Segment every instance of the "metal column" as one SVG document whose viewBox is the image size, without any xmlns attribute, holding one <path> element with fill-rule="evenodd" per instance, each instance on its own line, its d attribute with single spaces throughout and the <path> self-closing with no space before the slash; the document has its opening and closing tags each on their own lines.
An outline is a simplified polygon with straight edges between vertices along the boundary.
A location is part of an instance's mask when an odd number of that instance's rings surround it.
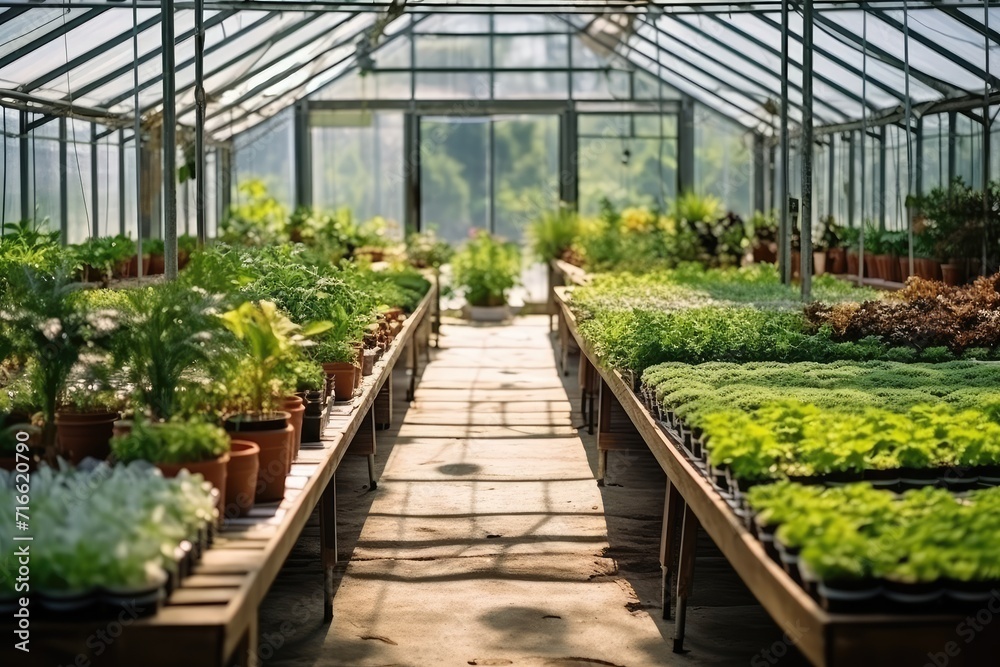
<svg viewBox="0 0 1000 667">
<path fill-rule="evenodd" d="M 855 136 L 854 131 L 847 135 L 849 137 L 848 150 L 848 212 L 848 225 L 853 228 L 856 222 L 860 226 L 862 223 L 857 220 L 856 211 L 856 181 L 857 175 L 856 162 L 857 154 Z"/>
<path fill-rule="evenodd" d="M 765 194 L 765 179 L 767 167 L 765 140 L 764 136 L 760 134 L 755 134 L 753 138 L 753 162 L 754 166 L 753 183 L 753 198 L 755 210 L 763 211 L 766 210 Z"/>
<path fill-rule="evenodd" d="M 22 110 L 19 114 L 19 153 L 21 212 L 22 220 L 34 219 L 35 215 L 34 208 L 31 204 L 32 191 L 30 191 L 31 173 L 33 169 L 29 171 L 31 160 L 30 148 L 28 136 L 28 113 Z"/>
<path fill-rule="evenodd" d="M 125 137 L 124 128 L 118 129 L 118 186 L 119 208 L 119 232 L 122 236 L 126 234 L 125 194 L 128 186 L 126 176 L 125 143 Z"/>
<path fill-rule="evenodd" d="M 90 145 L 91 149 L 90 163 L 89 167 L 91 171 L 91 209 L 92 213 L 91 230 L 92 237 L 97 238 L 101 236 L 100 230 L 99 219 L 100 205 L 99 205 L 98 158 L 98 153 L 97 128 L 96 123 L 91 123 L 90 129 L 91 133 Z"/>
<path fill-rule="evenodd" d="M 694 186 L 694 144 L 695 140 L 694 117 L 695 102 L 688 96 L 684 96 L 681 103 L 678 127 L 678 195 L 693 190 Z"/>
<path fill-rule="evenodd" d="M 175 68 L 175 59 L 174 0 L 162 0 L 162 59 L 163 109 L 162 148 L 164 212 L 163 228 L 165 275 L 168 280 L 176 278 L 178 269 L 177 259 L 177 190 Z"/>
<path fill-rule="evenodd" d="M 951 111 L 948 115 L 948 148 L 949 152 L 948 159 L 948 182 L 949 186 L 955 179 L 957 168 L 956 155 L 957 143 L 957 112 Z"/>
<path fill-rule="evenodd" d="M 801 175 L 800 237 L 801 241 L 801 294 L 804 301 L 811 300 L 812 250 L 812 204 L 813 129 L 813 0 L 805 0 L 802 5 L 803 18 L 802 37 L 802 98 Z"/>
<path fill-rule="evenodd" d="M 886 126 L 882 125 L 879 130 L 879 170 L 878 175 L 879 179 L 878 204 L 879 228 L 884 230 L 886 223 Z"/>
<path fill-rule="evenodd" d="M 207 102 L 204 84 L 204 57 L 205 45 L 204 0 L 195 0 L 195 94 L 196 115 L 195 120 L 195 145 L 196 229 L 199 243 L 204 243 L 207 239 L 207 217 L 206 213 L 207 195 L 205 145 L 205 123 Z"/>
<path fill-rule="evenodd" d="M 834 218 L 835 205 L 834 207 L 835 197 L 834 191 L 836 184 L 835 174 L 836 164 L 836 152 L 835 147 L 836 135 L 830 135 L 829 140 L 829 156 L 827 185 L 828 189 L 827 214 L 830 218 Z"/>
<path fill-rule="evenodd" d="M 790 284 L 792 275 L 791 259 L 791 230 L 789 216 L 789 163 L 790 163 L 788 106 L 789 102 L 788 88 L 789 66 L 789 13 L 788 0 L 783 0 L 781 7 L 781 81 L 780 119 L 781 179 L 779 190 L 779 239 L 778 261 L 784 284 Z"/>
<path fill-rule="evenodd" d="M 64 246 L 69 243 L 68 226 L 68 158 L 67 125 L 67 120 L 64 116 L 58 119 L 59 129 L 59 207 L 61 240 Z"/>
<path fill-rule="evenodd" d="M 560 116 L 560 169 L 559 192 L 560 201 L 566 203 L 573 211 L 578 209 L 578 168 L 577 115 L 574 104 L 570 102 L 568 109 Z"/>
<path fill-rule="evenodd" d="M 312 195 L 312 161 L 310 141 L 310 113 L 308 102 L 304 100 L 295 104 L 293 115 L 293 155 L 295 194 L 295 206 L 300 207 L 309 207 L 313 206 Z"/>
<path fill-rule="evenodd" d="M 404 170 L 405 194 L 404 221 L 406 232 L 421 232 L 420 213 L 420 177 L 419 128 L 420 118 L 415 111 L 411 110 L 404 115 L 404 133 L 403 137 L 404 149 Z"/>
</svg>

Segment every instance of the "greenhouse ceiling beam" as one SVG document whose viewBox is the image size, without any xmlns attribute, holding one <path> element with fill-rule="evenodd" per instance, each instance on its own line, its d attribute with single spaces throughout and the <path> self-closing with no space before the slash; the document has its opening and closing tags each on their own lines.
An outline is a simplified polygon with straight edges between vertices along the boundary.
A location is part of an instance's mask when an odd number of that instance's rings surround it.
<svg viewBox="0 0 1000 667">
<path fill-rule="evenodd" d="M 111 49 L 131 40 L 133 36 L 133 31 L 129 30 L 76 57 L 43 75 L 27 83 L 22 88 L 27 92 L 37 90 L 46 84 L 99 57 Z M 159 24 L 161 19 L 161 15 L 157 15 L 139 24 L 138 29 L 141 33 Z"/>
<path fill-rule="evenodd" d="M 284 39 L 297 32 L 316 20 L 315 16 L 310 16 L 298 21 L 271 35 L 265 41 L 254 43 L 252 47 L 240 52 L 236 55 L 204 75 L 206 80 L 238 64 L 256 51 Z M 228 42 L 254 30 L 264 21 L 281 15 L 273 12 L 260 21 L 237 32 L 225 41 L 214 44 L 205 48 L 205 55 L 211 54 L 228 46 Z M 177 95 L 182 94 L 195 87 L 197 82 L 193 81 L 178 88 Z M 162 104 L 162 98 L 158 98 L 143 108 L 142 114 Z M 196 58 L 192 57 L 183 62 L 177 69 L 181 70 L 193 66 Z M 297 44 L 283 54 L 284 58 L 310 42 Z M 140 85 L 140 90 L 156 83 L 159 78 L 155 78 Z M 183 116 L 195 107 L 189 107 L 179 113 L 178 117 Z"/>
<path fill-rule="evenodd" d="M 714 90 L 685 76 L 677 71 L 672 71 L 672 75 L 703 92 L 691 96 L 701 103 L 718 111 L 728 118 L 748 129 L 756 131 L 756 128 L 750 126 L 733 118 L 732 114 L 723 112 L 714 104 L 708 101 L 702 96 L 705 94 L 720 101 L 725 105 L 757 120 L 761 125 L 767 125 L 768 121 L 758 116 L 756 112 L 751 111 L 736 103 L 727 99 Z M 644 66 L 632 58 L 630 54 L 637 52 L 626 44 L 616 40 L 612 43 L 608 41 L 602 43 L 599 37 L 587 34 L 588 36 L 615 53 L 626 62 L 633 67 L 641 70 L 659 82 L 672 87 L 676 85 L 663 77 L 660 71 L 655 72 L 649 67 Z M 583 33 L 584 27 L 576 25 L 571 19 L 564 16 L 556 16 L 566 23 L 578 33 Z M 639 53 L 652 64 L 657 64 L 658 69 L 663 69 L 651 57 Z M 618 50 L 622 47 L 627 47 L 627 53 L 622 53 Z M 737 91 L 753 103 L 753 98 Z M 642 39 L 655 43 L 644 36 L 636 34 Z"/>
<path fill-rule="evenodd" d="M 844 27 L 832 19 L 815 12 L 814 18 L 817 25 L 823 27 L 826 32 L 848 46 L 852 45 L 859 50 L 865 51 L 882 62 L 902 71 L 906 69 L 906 65 L 903 61 L 869 41 L 865 43 L 860 36 Z M 912 77 L 947 97 L 952 97 L 968 95 L 969 91 L 962 89 L 915 68 L 910 64 L 909 70 Z"/>
<path fill-rule="evenodd" d="M 156 48 L 143 55 L 136 61 L 123 66 L 76 90 L 75 97 L 81 97 L 85 96 L 116 79 L 132 72 L 135 67 L 160 58 L 162 51 L 162 46 L 157 46 Z M 215 26 L 236 13 L 231 11 L 216 14 L 206 21 L 206 28 Z M 133 97 L 135 91 L 130 88 L 127 93 L 110 100 L 104 100 L 103 104 L 109 107 Z M 175 40 L 175 44 L 182 43 L 194 36 L 195 31 L 193 29 L 183 33 Z M 140 84 L 140 90 L 159 81 L 159 77 Z M 279 14 L 274 13 L 263 18 L 254 24 L 256 26 Z M 244 31 L 239 31 L 230 37 L 234 38 Z M 224 42 L 214 46 L 219 47 L 225 44 Z"/>
<path fill-rule="evenodd" d="M 992 28 L 987 29 L 984 23 L 971 17 L 965 13 L 953 7 L 947 7 L 943 6 L 939 8 L 950 17 L 967 27 L 974 30 L 979 34 L 987 37 L 992 41 L 996 43 L 1000 43 L 1000 32 Z"/>
<path fill-rule="evenodd" d="M 324 56 L 329 52 L 354 40 L 363 33 L 364 28 L 352 33 L 349 37 L 343 38 L 304 63 L 293 63 L 284 68 L 281 72 L 275 74 L 245 93 L 235 100 L 208 114 L 206 120 L 210 120 L 236 107 L 259 93 L 280 82 L 296 71 L 307 66 L 315 60 Z M 267 63 L 259 63 L 228 84 L 229 90 L 238 86 L 280 62 L 302 48 L 318 40 L 329 36 L 329 31 L 323 31 L 275 58 L 270 59 Z M 354 13 L 331 27 L 330 31 L 334 30 L 357 17 L 359 13 Z M 189 106 L 178 115 L 184 115 L 193 111 L 193 106 Z"/>
<path fill-rule="evenodd" d="M 4 68 L 70 32 L 106 12 L 109 8 L 101 8 L 88 11 L 67 20 L 54 30 L 50 31 L 40 38 L 27 43 L 3 57 L 0 57 L 0 69 Z"/>
<path fill-rule="evenodd" d="M 693 49 L 699 56 L 740 78 L 763 92 L 764 96 L 770 99 L 781 94 L 736 68 L 708 55 L 702 51 Z M 689 61 L 685 59 L 686 64 L 699 70 L 702 74 L 722 83 L 752 99 L 756 100 L 756 94 L 751 94 L 744 89 L 733 85 L 732 83 L 711 74 Z M 832 105 L 821 100 L 820 101 L 825 107 L 834 112 L 835 116 L 845 119 L 849 117 Z M 661 35 L 683 46 L 684 42 L 660 30 Z M 816 116 L 825 122 L 833 122 L 831 118 L 818 115 Z M 796 105 L 800 110 L 802 105 Z"/>
<path fill-rule="evenodd" d="M 692 49 L 702 57 L 724 69 L 732 72 L 742 78 L 752 82 L 759 87 L 765 90 L 769 98 L 780 98 L 780 92 L 755 80 L 739 69 L 714 57 L 709 55 L 703 50 L 688 46 L 675 36 L 653 24 L 645 23 L 652 26 L 663 36 Z M 752 65 L 759 68 L 780 81 L 780 75 L 773 72 L 738 51 L 720 41 L 716 41 L 719 46 Z M 845 119 L 850 117 L 833 104 L 822 99 L 816 101 L 838 116 Z M 692 26 L 688 28 L 704 37 L 712 39 L 709 35 Z M 861 97 L 849 96 L 862 105 Z M 687 22 L 676 21 L 683 25 L 688 26 Z M 797 90 L 801 91 L 801 87 L 796 86 Z M 796 108 L 802 109 L 800 103 Z M 822 115 L 816 118 L 824 118 Z"/>
<path fill-rule="evenodd" d="M 26 7 L 22 4 L 20 6 L 8 9 L 0 13 L 0 26 L 15 18 L 31 10 L 31 7 Z"/>
<path fill-rule="evenodd" d="M 599 0 L 592 2 L 578 0 L 566 2 L 538 3 L 526 1 L 497 4 L 493 3 L 447 0 L 425 0 L 417 6 L 407 6 L 406 11 L 412 13 L 458 13 L 533 14 L 541 13 L 560 14 L 590 14 L 606 12 L 644 14 L 647 10 L 645 4 L 629 0 Z M 384 12 L 390 8 L 395 0 L 361 3 L 356 0 L 314 0 L 310 2 L 286 0 L 205 0 L 205 10 L 288 11 L 303 11 L 316 13 L 357 11 L 366 12 Z M 776 12 L 780 10 L 781 0 L 757 0 L 745 3 L 738 3 L 731 0 L 702 0 L 660 6 L 676 14 L 701 14 L 714 13 L 730 15 L 740 13 Z M 43 0 L 34 6 L 71 9 L 102 8 L 122 8 L 121 0 Z M 910 0 L 909 9 L 953 7 L 962 8 L 981 6 L 968 0 Z M 835 2 L 831 0 L 815 3 L 815 11 L 856 11 L 861 2 Z M 869 4 L 876 4 L 885 9 L 903 9 L 903 0 L 869 0 Z M 0 0 L 0 7 L 22 8 L 25 0 Z M 138 7 L 160 9 L 161 0 L 139 0 Z M 178 0 L 175 4 L 177 10 L 194 9 L 195 0 Z"/>
<path fill-rule="evenodd" d="M 956 55 L 940 43 L 929 38 L 917 31 L 910 29 L 909 34 L 910 38 L 934 52 L 976 76 L 981 80 L 995 87 L 1000 83 L 1000 79 L 988 73 L 980 67 Z M 901 33 L 905 33 L 903 23 L 895 19 L 882 10 L 866 7 L 869 12 Z M 913 66 L 911 62 L 910 66 L 911 72 Z"/>
<path fill-rule="evenodd" d="M 400 37 L 413 35 L 413 29 L 420 23 L 424 21 L 429 17 L 424 16 L 417 19 L 413 19 L 407 27 L 391 35 L 371 51 L 371 55 L 375 55 L 381 49 Z M 301 84 L 306 86 L 331 70 L 356 56 L 357 51 L 339 60 L 328 67 L 324 67 L 322 71 L 316 72 Z M 327 87 L 357 67 L 357 62 L 347 67 L 339 74 L 322 85 Z M 259 109 L 246 109 L 241 116 L 230 120 L 230 125 L 240 122 L 254 114 L 259 114 Z M 346 40 L 348 42 L 356 38 L 371 27 L 368 26 L 357 31 Z M 296 96 L 289 90 L 285 95 L 292 95 L 291 103 L 297 102 L 303 96 Z M 336 48 L 334 45 L 331 49 Z"/>
<path fill-rule="evenodd" d="M 69 117 L 89 121 L 99 121 L 103 124 L 115 123 L 120 124 L 125 122 L 129 119 L 123 115 L 115 114 L 105 109 L 89 107 L 61 101 L 42 98 L 24 92 L 5 89 L 0 89 L 0 105 L 37 114 L 44 114 L 44 118 L 36 121 L 27 126 L 28 131 L 51 121 L 56 117 Z"/>
<path fill-rule="evenodd" d="M 905 95 L 893 87 L 880 80 L 867 75 L 860 69 L 848 63 L 834 53 L 824 48 L 816 46 L 814 42 L 814 53 L 821 55 L 838 66 L 850 72 L 859 78 L 866 78 L 868 82 L 892 97 L 898 99 L 901 103 L 905 103 Z M 765 15 L 758 14 L 756 17 L 780 32 L 781 28 L 780 23 Z M 801 44 L 801 36 L 789 31 L 789 36 Z M 801 72 L 801 67 L 797 66 Z"/>
</svg>

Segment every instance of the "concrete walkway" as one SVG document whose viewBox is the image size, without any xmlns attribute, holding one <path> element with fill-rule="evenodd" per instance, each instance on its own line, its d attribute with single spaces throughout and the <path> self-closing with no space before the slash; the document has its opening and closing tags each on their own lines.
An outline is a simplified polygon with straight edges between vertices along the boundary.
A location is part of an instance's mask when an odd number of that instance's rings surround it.
<svg viewBox="0 0 1000 667">
<path fill-rule="evenodd" d="M 711 549 L 699 559 L 699 586 L 712 610 L 691 609 L 689 655 L 671 653 L 672 624 L 659 619 L 657 551 L 664 477 L 652 457 L 612 456 L 607 488 L 596 486 L 593 439 L 581 434 L 575 386 L 556 371 L 547 318 L 534 316 L 503 327 L 450 326 L 423 375 L 414 405 L 397 404 L 404 419 L 378 440 L 383 473 L 374 494 L 365 487 L 364 460 L 347 459 L 337 474 L 342 558 L 348 558 L 335 598 L 335 620 L 327 626 L 318 618 L 320 594 L 315 531 L 308 529 L 262 609 L 262 659 L 270 667 L 335 667 L 490 665 L 546 666 L 745 665 L 780 634 Z"/>
</svg>

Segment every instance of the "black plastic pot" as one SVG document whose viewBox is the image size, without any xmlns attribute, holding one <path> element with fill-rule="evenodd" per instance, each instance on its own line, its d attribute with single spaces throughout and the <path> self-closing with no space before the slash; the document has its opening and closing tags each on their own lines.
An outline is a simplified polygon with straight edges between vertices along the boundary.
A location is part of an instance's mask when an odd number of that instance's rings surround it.
<svg viewBox="0 0 1000 667">
<path fill-rule="evenodd" d="M 877 604 L 883 593 L 883 588 L 878 580 L 867 578 L 866 579 L 830 581 L 819 581 L 816 586 L 816 593 L 824 609 L 831 613 L 852 613 L 864 611 L 871 611 L 873 606 Z"/>
<path fill-rule="evenodd" d="M 979 608 L 997 595 L 1000 590 L 1000 581 L 996 580 L 980 581 L 963 581 L 951 579 L 946 579 L 942 582 L 945 596 L 953 605 L 964 609 L 970 607 Z"/>
<path fill-rule="evenodd" d="M 322 419 L 324 406 L 322 392 L 315 391 L 301 393 L 306 408 L 303 416 L 302 439 L 303 443 L 315 443 L 320 441 L 322 436 Z"/>
<path fill-rule="evenodd" d="M 933 607 L 940 602 L 944 594 L 944 587 L 942 581 L 912 583 L 887 579 L 882 582 L 885 598 L 902 610 L 911 611 L 922 610 Z"/>
<path fill-rule="evenodd" d="M 895 469 L 883 470 L 868 469 L 864 471 L 863 480 L 869 482 L 875 488 L 887 490 L 894 490 L 899 487 L 900 480 L 899 471 Z"/>
<path fill-rule="evenodd" d="M 753 516 L 753 529 L 758 539 L 762 544 L 768 555 L 775 561 L 780 563 L 780 556 L 775 541 L 775 532 L 778 526 L 770 524 L 766 524 L 761 521 L 758 514 Z"/>
<path fill-rule="evenodd" d="M 978 485 L 982 488 L 988 488 L 998 486 L 1000 486 L 1000 466 L 990 465 L 992 466 L 982 466 L 978 468 L 979 478 Z"/>
<path fill-rule="evenodd" d="M 106 614 L 116 616 L 123 612 L 127 613 L 136 618 L 152 616 L 158 611 L 166 597 L 165 588 L 168 578 L 165 572 L 162 577 L 141 586 L 133 587 L 106 587 L 101 591 L 100 596 Z"/>
<path fill-rule="evenodd" d="M 287 426 L 289 415 L 287 412 L 275 412 L 270 414 L 262 416 L 241 414 L 232 416 L 226 419 L 224 423 L 225 430 L 228 432 L 247 432 L 281 430 Z"/>
<path fill-rule="evenodd" d="M 80 591 L 60 591 L 40 589 L 33 592 L 31 601 L 36 601 L 45 617 L 56 619 L 85 619 L 92 618 L 99 609 L 99 592 L 95 587 Z"/>
<path fill-rule="evenodd" d="M 901 490 L 915 489 L 938 485 L 939 479 L 939 473 L 937 469 L 927 468 L 899 468 L 900 486 Z"/>
<path fill-rule="evenodd" d="M 979 487 L 980 473 L 979 468 L 975 467 L 963 467 L 958 467 L 938 469 L 940 483 L 949 490 L 958 493 L 968 491 Z"/>
<path fill-rule="evenodd" d="M 860 471 L 855 471 L 841 471 L 829 473 L 823 476 L 823 482 L 830 486 L 841 486 L 862 481 L 864 474 Z"/>
<path fill-rule="evenodd" d="M 783 567 L 796 583 L 802 584 L 801 574 L 799 570 L 799 556 L 801 551 L 801 547 L 791 547 L 786 545 L 776 538 L 775 541 L 775 546 L 778 552 L 780 562 Z"/>
</svg>

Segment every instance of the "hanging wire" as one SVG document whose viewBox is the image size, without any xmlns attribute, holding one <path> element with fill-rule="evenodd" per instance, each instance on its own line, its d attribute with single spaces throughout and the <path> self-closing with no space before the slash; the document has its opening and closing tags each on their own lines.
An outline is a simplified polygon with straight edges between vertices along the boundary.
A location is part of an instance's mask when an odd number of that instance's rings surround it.
<svg viewBox="0 0 1000 667">
<path fill-rule="evenodd" d="M 867 189 L 866 166 L 867 161 L 866 146 L 867 123 L 867 12 L 862 6 L 863 17 L 862 34 L 862 94 L 861 117 L 861 139 L 860 143 L 861 163 L 861 208 L 858 257 L 859 261 L 859 284 L 863 283 L 864 273 L 864 250 L 866 219 Z"/>
<path fill-rule="evenodd" d="M 133 0 L 132 8 L 133 20 L 133 85 L 134 89 L 133 96 L 134 105 L 133 120 L 133 137 L 135 156 L 135 204 L 134 211 L 136 218 L 137 244 L 137 276 L 141 278 L 143 274 L 143 231 L 141 222 L 142 192 L 142 185 L 141 174 L 142 168 L 141 159 L 142 155 L 141 142 L 141 117 L 139 91 L 139 37 L 138 0 Z"/>
<path fill-rule="evenodd" d="M 907 164 L 907 181 L 908 195 L 915 195 L 915 171 L 913 167 L 912 126 L 912 120 L 913 112 L 910 94 L 909 33 L 909 13 L 908 6 L 909 0 L 904 0 L 903 8 L 904 48 L 904 81 L 906 146 Z M 905 207 L 908 237 L 908 275 L 914 275 L 914 246 L 913 213 L 910 206 Z M 897 158 L 897 209 L 898 211 L 899 171 Z"/>
<path fill-rule="evenodd" d="M 86 187 L 84 183 L 82 165 L 80 161 L 79 148 L 76 132 L 76 124 L 74 118 L 66 118 L 71 128 L 74 159 L 76 165 L 84 211 L 88 229 L 87 238 L 93 238 L 94 226 L 98 221 L 90 219 L 90 206 L 88 205 Z M 69 12 L 63 12 L 63 37 L 64 55 L 66 63 L 70 62 L 68 46 L 68 31 L 66 27 L 66 17 Z M 68 103 L 72 104 L 74 98 L 70 72 L 67 67 L 66 76 Z M 69 224 L 69 219 L 65 223 L 68 236 Z M 91 150 L 95 150 L 97 146 L 91 146 Z M 68 204 L 66 209 L 68 214 Z"/>
<path fill-rule="evenodd" d="M 7 180 L 8 169 L 7 144 L 7 108 L 0 108 L 3 115 L 3 129 L 3 173 L 2 196 L 2 204 L 0 204 L 0 223 L 6 223 Z"/>
</svg>

